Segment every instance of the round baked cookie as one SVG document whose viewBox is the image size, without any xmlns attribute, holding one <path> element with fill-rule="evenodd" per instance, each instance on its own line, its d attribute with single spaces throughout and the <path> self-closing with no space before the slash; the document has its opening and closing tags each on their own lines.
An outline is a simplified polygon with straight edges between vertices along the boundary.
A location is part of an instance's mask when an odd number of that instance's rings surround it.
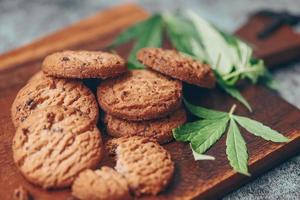
<svg viewBox="0 0 300 200">
<path fill-rule="evenodd" d="M 148 139 L 148 138 L 137 136 L 131 137 L 125 137 L 114 139 L 108 142 L 107 147 L 110 152 L 114 152 L 116 155 L 116 164 L 115 168 L 118 172 L 124 176 L 128 183 L 130 188 L 135 194 L 137 196 L 144 194 L 156 195 L 166 187 L 170 181 L 173 175 L 174 169 L 174 163 L 172 162 L 170 154 L 161 146 L 157 143 Z"/>
<path fill-rule="evenodd" d="M 163 49 L 159 48 L 142 48 L 137 54 L 137 59 L 143 64 L 151 68 L 164 74 L 172 77 L 201 87 L 212 88 L 215 86 L 215 77 L 213 72 L 209 65 L 200 62 L 192 59 L 192 58 L 182 54 L 174 50 Z"/>
<path fill-rule="evenodd" d="M 182 96 L 182 85 L 180 81 L 172 79 L 154 71 L 144 70 L 132 70 L 124 75 L 114 79 L 109 79 L 101 82 L 97 90 L 97 97 L 100 105 L 103 110 L 113 116 L 127 120 L 132 120 L 136 121 L 160 118 L 166 116 L 180 107 Z"/>
<path fill-rule="evenodd" d="M 152 139 L 156 141 L 161 144 L 169 142 L 173 140 L 172 129 L 173 129 L 185 123 L 186 121 L 186 114 L 185 109 L 181 108 L 170 114 L 167 117 L 159 119 L 143 121 L 127 121 L 113 116 L 108 114 L 105 115 L 104 120 L 108 134 L 114 137 L 133 136 L 137 135 Z"/>
<path fill-rule="evenodd" d="M 54 78 L 45 76 L 41 71 L 31 78 L 28 82 L 18 93 L 12 105 L 11 111 L 12 120 L 16 128 L 23 121 L 35 110 L 43 108 L 50 106 L 58 105 L 70 107 L 75 108 L 87 114 L 93 122 L 97 122 L 98 118 L 98 111 L 99 109 L 94 95 L 82 82 L 74 80 L 70 80 Z"/>
<path fill-rule="evenodd" d="M 47 188 L 60 188 L 70 186 L 77 175 L 83 170 L 91 168 L 95 168 L 102 158 L 103 145 L 100 133 L 95 124 L 91 122 L 89 118 L 84 114 L 74 109 L 70 108 L 53 106 L 38 110 L 34 112 L 18 127 L 14 137 L 12 147 L 14 160 L 17 166 L 26 179 L 32 183 Z"/>
<path fill-rule="evenodd" d="M 133 198 L 130 196 L 128 184 L 124 177 L 110 167 L 103 167 L 99 170 L 94 171 L 89 169 L 82 172 L 78 176 L 73 183 L 72 188 L 72 195 L 77 198 L 81 200 L 128 200 Z"/>
<path fill-rule="evenodd" d="M 105 52 L 97 51 L 72 51 L 68 50 L 51 54 L 45 58 L 42 64 L 42 70 L 48 75 L 57 77 L 70 78 L 100 78 L 105 79 L 105 78 L 118 76 L 118 75 L 127 71 L 127 67 L 125 66 L 125 62 L 120 56 L 113 54 Z"/>
</svg>

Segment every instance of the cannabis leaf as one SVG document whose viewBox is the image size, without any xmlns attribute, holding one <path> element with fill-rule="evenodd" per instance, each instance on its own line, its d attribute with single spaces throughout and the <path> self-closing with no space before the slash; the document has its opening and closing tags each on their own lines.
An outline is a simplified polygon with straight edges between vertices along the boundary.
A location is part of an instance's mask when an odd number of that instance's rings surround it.
<svg viewBox="0 0 300 200">
<path fill-rule="evenodd" d="M 246 144 L 242 136 L 234 119 L 232 119 L 231 118 L 226 141 L 226 153 L 231 166 L 232 166 L 234 170 L 243 174 L 248 175 L 249 175 L 247 165 L 248 157 Z"/>
<path fill-rule="evenodd" d="M 203 52 L 203 45 L 201 39 L 198 35 L 194 25 L 187 20 L 181 13 L 172 14 L 168 13 L 162 15 L 166 25 L 166 31 L 171 42 L 173 46 L 174 47 L 179 51 L 193 57 L 194 58 L 199 59 L 203 61 L 207 61 L 205 59 L 207 56 L 205 52 L 204 50 Z"/>
<path fill-rule="evenodd" d="M 189 142 L 191 142 L 194 136 L 198 135 L 199 131 L 208 126 L 214 122 L 214 120 L 200 120 L 202 121 L 197 121 L 189 123 L 187 123 L 183 125 L 179 128 L 175 128 L 173 131 L 174 138 L 178 141 Z"/>
<path fill-rule="evenodd" d="M 191 141 L 191 145 L 193 150 L 200 154 L 202 154 L 208 150 L 222 135 L 226 129 L 226 128 L 229 118 L 227 117 L 219 119 L 218 119 L 214 121 L 214 122 L 203 128 L 199 130 L 199 134 L 195 135 L 192 139 Z"/>
<path fill-rule="evenodd" d="M 120 45 L 133 39 L 135 39 L 135 41 L 134 45 L 129 54 L 128 61 L 128 68 L 131 69 L 141 69 L 145 67 L 136 59 L 136 54 L 139 49 L 146 47 L 161 47 L 162 43 L 163 23 L 162 18 L 160 14 L 156 14 L 154 15 L 153 15 L 148 19 L 132 27 L 131 27 L 123 32 L 114 40 L 110 46 L 110 48 L 113 48 Z"/>
<path fill-rule="evenodd" d="M 202 119 L 198 121 L 187 123 L 177 128 L 173 129 L 173 136 L 178 141 L 189 142 L 195 160 L 213 159 L 213 157 L 204 154 L 207 150 L 221 138 L 225 131 L 229 122 L 228 132 L 226 140 L 226 153 L 230 164 L 234 170 L 245 175 L 249 175 L 247 165 L 248 157 L 246 144 L 239 130 L 237 123 L 244 127 L 249 132 L 266 140 L 269 140 L 275 142 L 287 142 L 290 140 L 278 132 L 255 120 L 233 114 L 235 108 L 235 104 L 228 113 L 213 110 L 198 106 L 193 105 L 184 99 L 185 106 L 192 114 Z"/>
<path fill-rule="evenodd" d="M 275 142 L 287 142 L 290 140 L 278 132 L 266 126 L 259 122 L 245 117 L 237 116 L 233 116 L 234 119 L 243 127 L 249 132 L 255 135 L 263 138 L 263 139 Z"/>
<path fill-rule="evenodd" d="M 228 85 L 227 83 L 223 81 L 221 77 L 217 76 L 217 81 L 219 86 L 226 92 L 243 104 L 248 110 L 252 112 L 252 109 L 250 105 L 247 101 L 241 94 L 236 87 L 232 86 L 233 85 Z"/>
<path fill-rule="evenodd" d="M 154 17 L 152 17 L 147 20 L 140 22 L 130 27 L 119 34 L 114 40 L 107 48 L 110 49 L 114 48 L 121 45 L 134 39 L 140 35 L 141 35 L 144 30 L 145 27 L 146 29 L 148 24 L 152 19 Z"/>
<path fill-rule="evenodd" d="M 189 11 L 186 15 L 187 19 L 195 26 L 198 35 L 203 43 L 204 49 L 208 56 L 207 59 L 208 63 L 210 64 L 212 68 L 222 75 L 226 74 L 232 71 L 234 64 L 235 60 L 237 60 L 237 55 L 235 49 L 227 43 L 227 42 L 224 38 L 211 24 L 193 12 Z M 221 54 L 221 59 L 220 57 Z"/>
<path fill-rule="evenodd" d="M 213 110 L 209 109 L 199 106 L 191 105 L 193 104 L 189 103 L 185 98 L 183 100 L 185 105 L 191 113 L 200 118 L 209 119 L 214 119 L 223 118 L 227 116 L 227 113 Z"/>
<path fill-rule="evenodd" d="M 134 45 L 130 52 L 128 59 L 128 67 L 131 69 L 140 69 L 145 67 L 136 59 L 136 54 L 139 49 L 146 47 L 162 47 L 163 32 L 166 31 L 169 40 L 174 48 L 181 52 L 210 65 L 217 76 L 217 82 L 221 89 L 239 101 L 251 111 L 251 107 L 247 101 L 240 93 L 235 85 L 242 79 L 246 79 L 255 84 L 259 82 L 273 89 L 277 87 L 271 75 L 266 69 L 262 60 L 254 59 L 252 55 L 252 48 L 247 44 L 236 37 L 222 31 L 193 12 L 189 11 L 187 12 L 161 13 L 152 15 L 150 18 L 135 25 L 122 32 L 112 43 L 108 48 L 114 48 L 124 43 L 135 40 Z"/>
</svg>

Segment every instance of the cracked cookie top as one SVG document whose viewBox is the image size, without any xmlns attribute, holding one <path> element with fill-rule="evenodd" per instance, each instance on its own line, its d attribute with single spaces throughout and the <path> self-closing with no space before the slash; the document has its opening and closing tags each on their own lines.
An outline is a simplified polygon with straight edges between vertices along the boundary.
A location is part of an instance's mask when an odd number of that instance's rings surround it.
<svg viewBox="0 0 300 200">
<path fill-rule="evenodd" d="M 42 70 L 48 75 L 57 77 L 70 78 L 99 78 L 103 79 L 116 76 L 127 71 L 124 60 L 120 56 L 113 54 L 105 52 L 99 51 L 73 51 L 69 50 L 67 51 L 57 52 L 50 55 L 45 58 L 42 65 Z"/>
<path fill-rule="evenodd" d="M 103 110 L 112 115 L 127 120 L 132 120 L 137 121 L 161 118 L 176 110 L 181 105 L 182 91 L 182 85 L 180 81 L 172 79 L 154 71 L 146 70 L 131 70 L 131 71 L 117 78 L 105 80 L 106 81 L 101 82 L 97 90 L 97 97 L 100 105 Z"/>
<path fill-rule="evenodd" d="M 185 109 L 181 108 L 163 118 L 151 120 L 134 122 L 135 121 L 127 121 L 113 116 L 106 113 L 104 120 L 108 134 L 114 137 L 133 136 L 137 135 L 138 136 L 143 136 L 154 140 L 161 144 L 169 142 L 173 140 L 172 130 L 185 123 L 186 121 L 186 114 Z"/>
<path fill-rule="evenodd" d="M 12 121 L 16 127 L 28 117 L 33 111 L 50 106 L 58 105 L 63 106 L 75 108 L 88 115 L 92 121 L 96 122 L 98 119 L 98 107 L 97 102 L 92 92 L 81 82 L 77 80 L 70 80 L 54 78 L 45 76 L 42 72 L 39 72 L 31 78 L 28 82 L 18 93 L 12 105 L 11 110 Z"/>
<path fill-rule="evenodd" d="M 163 49 L 159 48 L 142 48 L 137 54 L 137 58 L 141 63 L 154 70 L 177 79 L 184 81 L 188 83 L 196 85 L 201 87 L 212 88 L 215 86 L 215 77 L 213 72 L 209 65 L 193 59 L 174 50 Z"/>
<path fill-rule="evenodd" d="M 14 160 L 17 166 L 26 179 L 31 182 L 44 188 L 60 188 L 70 186 L 75 177 L 83 170 L 96 167 L 102 157 L 102 152 L 103 148 L 101 136 L 99 131 L 86 115 L 79 111 L 71 108 L 56 106 L 52 106 L 44 109 L 40 109 L 34 112 L 18 127 L 14 137 L 12 147 Z"/>
<path fill-rule="evenodd" d="M 174 171 L 174 164 L 168 151 L 167 151 L 161 146 L 157 143 L 148 139 L 148 138 L 137 136 L 130 137 L 122 137 L 117 139 L 113 139 L 108 142 L 107 147 L 108 151 L 113 154 L 116 154 L 116 165 L 115 167 L 116 171 L 123 175 L 127 181 L 131 190 L 135 193 L 136 196 L 140 196 L 146 194 L 156 195 L 166 187 L 170 181 L 173 175 Z"/>
<path fill-rule="evenodd" d="M 128 184 L 124 177 L 110 167 L 105 167 L 105 166 L 100 169 L 94 171 L 89 169 L 82 172 L 79 175 L 75 180 L 72 186 L 72 195 L 79 199 L 86 200 L 91 200 L 89 199 L 98 200 L 129 200 L 133 198 L 130 195 Z"/>
</svg>

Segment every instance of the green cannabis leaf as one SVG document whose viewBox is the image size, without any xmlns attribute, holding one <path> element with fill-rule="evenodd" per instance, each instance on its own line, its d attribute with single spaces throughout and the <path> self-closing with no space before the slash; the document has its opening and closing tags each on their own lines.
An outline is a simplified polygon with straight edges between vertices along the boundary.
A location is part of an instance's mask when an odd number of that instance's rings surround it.
<svg viewBox="0 0 300 200">
<path fill-rule="evenodd" d="M 196 116 L 200 118 L 207 119 L 215 119 L 227 117 L 227 113 L 213 110 L 209 109 L 199 106 L 195 106 L 190 103 L 184 98 L 184 100 L 183 98 L 184 103 L 190 112 Z"/>
<path fill-rule="evenodd" d="M 196 122 L 187 123 L 183 125 L 179 128 L 175 128 L 173 131 L 174 134 L 174 138 L 178 141 L 189 142 L 191 142 L 194 136 L 198 136 L 196 135 L 200 132 L 198 131 L 201 130 L 214 122 L 214 120 L 202 120 L 200 121 L 194 121 Z"/>
<path fill-rule="evenodd" d="M 193 58 L 198 59 L 204 61 L 207 56 L 203 50 L 203 45 L 201 39 L 198 35 L 195 26 L 182 16 L 182 14 L 180 13 L 173 14 L 167 13 L 162 16 L 166 25 L 166 31 L 171 42 L 173 46 L 174 47 L 179 51 L 193 57 Z"/>
<path fill-rule="evenodd" d="M 144 30 L 145 27 L 146 29 L 149 22 L 153 17 L 152 17 L 147 20 L 140 22 L 130 27 L 119 34 L 111 44 L 106 48 L 111 49 L 112 49 L 125 43 L 130 41 L 134 39 L 140 35 L 141 35 Z"/>
<path fill-rule="evenodd" d="M 144 27 L 143 34 L 142 34 L 137 38 L 128 58 L 128 67 L 131 69 L 137 69 L 144 68 L 144 67 L 138 60 L 137 62 L 136 55 L 137 51 L 145 47 L 161 47 L 162 43 L 163 23 L 160 15 L 153 15 L 151 18 L 146 21 L 147 22 Z"/>
<path fill-rule="evenodd" d="M 235 104 L 228 113 L 213 110 L 198 106 L 193 105 L 184 99 L 185 106 L 192 114 L 202 119 L 198 121 L 187 123 L 177 128 L 173 129 L 173 135 L 176 140 L 190 143 L 193 155 L 196 160 L 213 159 L 213 157 L 204 154 L 207 150 L 219 140 L 225 132 L 229 123 L 228 131 L 226 141 L 226 153 L 230 164 L 234 170 L 245 175 L 249 175 L 247 165 L 248 157 L 246 144 L 239 130 L 237 123 L 243 127 L 249 132 L 266 140 L 277 142 L 287 142 L 290 140 L 278 132 L 255 120 L 245 117 L 234 115 Z"/>
<path fill-rule="evenodd" d="M 113 48 L 130 41 L 134 40 L 134 45 L 130 52 L 128 59 L 128 67 L 131 69 L 140 69 L 145 67 L 136 59 L 136 54 L 139 49 L 146 47 L 162 47 L 163 32 L 165 31 L 173 47 L 179 51 L 205 63 L 209 63 L 217 76 L 217 82 L 220 88 L 247 107 L 251 112 L 251 107 L 247 101 L 240 93 L 235 85 L 241 80 L 246 79 L 255 84 L 259 82 L 272 89 L 276 89 L 276 84 L 273 79 L 271 74 L 267 71 L 262 60 L 254 59 L 252 55 L 252 48 L 247 44 L 236 37 L 222 31 L 193 12 L 189 11 L 187 12 L 177 12 L 171 13 L 167 12 L 152 15 L 150 18 L 135 25 L 122 32 L 112 43 L 108 48 Z"/>
<path fill-rule="evenodd" d="M 231 85 L 225 84 L 227 83 L 223 81 L 221 77 L 220 79 L 218 75 L 217 77 L 217 81 L 219 86 L 226 92 L 243 104 L 248 110 L 252 112 L 252 109 L 250 105 L 247 101 L 241 94 L 236 87 L 235 87 Z"/>
<path fill-rule="evenodd" d="M 290 140 L 278 132 L 266 126 L 259 122 L 245 117 L 237 116 L 233 116 L 234 120 L 235 120 L 243 127 L 249 132 L 255 135 L 263 138 L 263 139 L 275 142 L 287 142 Z"/>
<path fill-rule="evenodd" d="M 234 170 L 243 174 L 248 175 L 249 175 L 247 165 L 248 157 L 246 144 L 242 136 L 236 123 L 233 119 L 232 120 L 231 118 L 226 141 L 226 153 L 231 166 L 232 166 Z"/>
<path fill-rule="evenodd" d="M 199 130 L 198 134 L 193 137 L 191 141 L 191 145 L 193 150 L 200 154 L 202 154 L 208 150 L 215 142 L 219 140 L 219 139 L 222 135 L 226 129 L 229 118 L 227 117 L 219 119 L 218 119 L 214 121 L 214 122 L 203 128 Z"/>
<path fill-rule="evenodd" d="M 139 23 L 131 27 L 124 31 L 117 37 L 115 39 L 109 47 L 110 49 L 135 39 L 134 45 L 129 54 L 128 61 L 128 68 L 131 69 L 141 69 L 145 67 L 136 59 L 136 54 L 139 49 L 146 47 L 161 47 L 162 45 L 163 29 L 163 23 L 162 18 L 160 14 L 155 14 L 146 20 Z"/>
</svg>

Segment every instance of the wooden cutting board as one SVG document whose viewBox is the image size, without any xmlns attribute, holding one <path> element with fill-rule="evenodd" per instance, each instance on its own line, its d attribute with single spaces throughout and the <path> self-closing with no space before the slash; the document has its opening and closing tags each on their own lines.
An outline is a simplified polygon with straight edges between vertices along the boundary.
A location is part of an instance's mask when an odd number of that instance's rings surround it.
<svg viewBox="0 0 300 200">
<path fill-rule="evenodd" d="M 147 199 L 186 199 L 196 198 L 215 199 L 222 196 L 247 182 L 286 159 L 299 152 L 300 138 L 300 111 L 280 98 L 277 94 L 260 86 L 249 86 L 241 88 L 243 94 L 249 101 L 253 108 L 254 112 L 250 113 L 242 106 L 238 104 L 237 114 L 245 115 L 260 121 L 283 133 L 292 140 L 286 144 L 277 144 L 265 141 L 251 135 L 242 129 L 248 147 L 250 157 L 249 161 L 251 177 L 247 177 L 234 172 L 229 166 L 225 152 L 225 142 L 224 137 L 207 153 L 216 157 L 216 161 L 194 161 L 189 146 L 183 143 L 173 142 L 164 146 L 171 154 L 176 166 L 174 178 L 168 188 L 157 197 L 143 197 Z M 102 49 L 123 29 L 143 19 L 147 18 L 148 14 L 140 8 L 134 5 L 125 5 L 102 12 L 94 16 L 44 38 L 40 39 L 29 45 L 4 54 L 0 56 L 0 142 L 0 200 L 11 199 L 14 189 L 21 184 L 30 191 L 35 199 L 67 199 L 70 195 L 69 189 L 46 191 L 30 184 L 20 175 L 15 166 L 12 158 L 11 143 L 15 130 L 10 119 L 10 108 L 16 94 L 32 74 L 39 70 L 42 59 L 49 53 L 64 49 L 82 49 L 97 50 Z M 213 108 L 227 111 L 235 101 L 229 96 L 218 90 L 211 91 L 191 86 L 184 85 L 184 94 L 194 103 Z M 131 45 L 125 45 L 117 51 L 125 57 Z M 105 158 L 101 164 L 114 165 L 110 158 Z"/>
</svg>

